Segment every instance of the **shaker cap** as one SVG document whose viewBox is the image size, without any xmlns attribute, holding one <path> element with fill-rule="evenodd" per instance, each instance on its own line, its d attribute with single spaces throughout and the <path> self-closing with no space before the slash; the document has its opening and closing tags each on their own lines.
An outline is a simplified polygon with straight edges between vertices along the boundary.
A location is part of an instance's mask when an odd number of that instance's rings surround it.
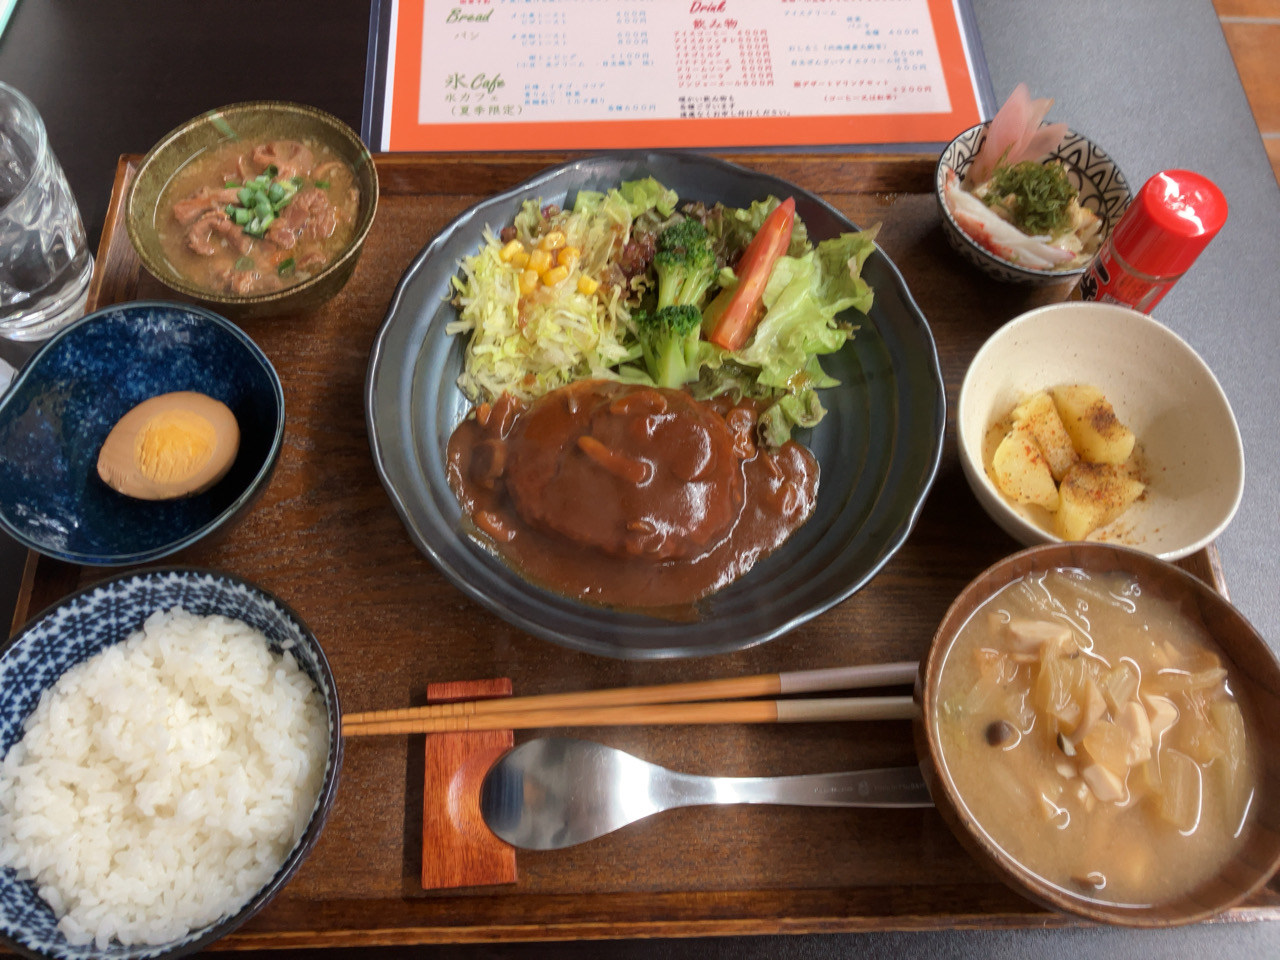
<svg viewBox="0 0 1280 960">
<path fill-rule="evenodd" d="M 1135 270 L 1150 276 L 1163 277 L 1177 276 L 1185 272 L 1222 227 L 1227 218 L 1228 208 L 1225 196 L 1210 180 L 1194 172 L 1182 170 L 1167 170 L 1153 176 L 1145 183 L 1116 227 L 1112 239 L 1113 249 Z"/>
</svg>

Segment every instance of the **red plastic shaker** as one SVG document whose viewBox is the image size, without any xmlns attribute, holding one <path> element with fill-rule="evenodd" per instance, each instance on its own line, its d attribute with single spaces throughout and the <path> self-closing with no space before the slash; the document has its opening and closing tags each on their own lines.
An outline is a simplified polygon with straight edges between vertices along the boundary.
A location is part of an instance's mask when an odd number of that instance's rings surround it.
<svg viewBox="0 0 1280 960">
<path fill-rule="evenodd" d="M 1229 209 L 1224 195 L 1210 180 L 1189 170 L 1167 170 L 1153 176 L 1144 184 L 1080 280 L 1080 298 L 1122 304 L 1148 314 L 1181 277 L 1225 223 Z"/>
</svg>

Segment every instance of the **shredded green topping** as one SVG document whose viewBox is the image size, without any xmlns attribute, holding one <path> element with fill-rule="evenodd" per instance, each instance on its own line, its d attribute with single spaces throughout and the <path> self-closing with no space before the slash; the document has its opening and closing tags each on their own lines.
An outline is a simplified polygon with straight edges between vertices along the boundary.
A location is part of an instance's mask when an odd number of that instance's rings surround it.
<svg viewBox="0 0 1280 960">
<path fill-rule="evenodd" d="M 1070 228 L 1071 218 L 1068 208 L 1078 192 L 1069 180 L 1062 165 L 1056 162 L 1045 164 L 1034 161 L 1025 161 L 1011 166 L 998 166 L 992 176 L 987 194 L 984 199 L 988 206 L 999 207 L 1008 213 L 1014 225 L 1025 233 L 1033 235 L 1056 235 Z"/>
</svg>

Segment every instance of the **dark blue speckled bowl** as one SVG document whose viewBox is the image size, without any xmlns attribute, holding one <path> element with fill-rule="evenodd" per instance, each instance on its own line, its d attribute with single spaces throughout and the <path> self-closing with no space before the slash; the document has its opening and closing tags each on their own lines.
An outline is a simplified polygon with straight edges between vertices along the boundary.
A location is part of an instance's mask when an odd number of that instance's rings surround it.
<svg viewBox="0 0 1280 960">
<path fill-rule="evenodd" d="M 155 960 L 196 952 L 234 929 L 258 912 L 292 878 L 319 838 L 336 793 L 342 760 L 341 713 L 336 683 L 319 641 L 296 613 L 278 599 L 250 582 L 230 575 L 197 569 L 169 568 L 124 573 L 80 591 L 33 618 L 0 654 L 0 758 L 23 736 L 23 725 L 42 695 L 67 669 L 126 639 L 154 612 L 179 606 L 198 616 L 220 615 L 243 621 L 264 634 L 274 649 L 288 649 L 316 685 L 324 701 L 329 740 L 325 774 L 306 829 L 274 877 L 235 915 L 226 917 L 179 940 L 163 944 L 126 947 L 114 942 L 102 951 L 92 944 L 73 947 L 57 929 L 55 914 L 39 896 L 33 882 L 19 880 L 12 868 L 0 868 L 0 943 L 26 956 L 59 960 Z"/>
<path fill-rule="evenodd" d="M 22 369 L 0 404 L 0 526 L 22 543 L 46 555 L 78 564 L 113 566 L 131 565 L 171 555 L 231 521 L 264 489 L 281 451 L 285 419 L 282 385 L 269 360 L 245 333 L 219 315 L 194 306 L 153 301 L 115 305 L 86 316 L 54 336 Z M 107 488 L 95 471 L 99 450 L 111 428 L 129 409 L 152 396 L 181 390 L 201 392 L 225 403 L 235 414 L 241 431 L 240 450 L 229 474 L 206 493 L 185 499 L 153 502 L 132 499 Z"/>
</svg>

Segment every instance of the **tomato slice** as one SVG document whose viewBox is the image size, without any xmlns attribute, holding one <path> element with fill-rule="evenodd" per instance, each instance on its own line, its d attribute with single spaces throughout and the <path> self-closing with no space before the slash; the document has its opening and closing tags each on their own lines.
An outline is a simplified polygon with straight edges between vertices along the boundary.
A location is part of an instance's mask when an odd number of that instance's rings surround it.
<svg viewBox="0 0 1280 960">
<path fill-rule="evenodd" d="M 774 265 L 789 247 L 795 212 L 795 199 L 789 196 L 767 216 L 757 233 L 745 250 L 736 269 L 738 284 L 731 292 L 727 303 L 716 318 L 715 324 L 708 336 L 709 341 L 731 351 L 740 349 L 746 342 L 758 323 L 763 312 L 761 308 L 765 287 Z M 709 311 L 717 305 L 712 304 Z"/>
</svg>

